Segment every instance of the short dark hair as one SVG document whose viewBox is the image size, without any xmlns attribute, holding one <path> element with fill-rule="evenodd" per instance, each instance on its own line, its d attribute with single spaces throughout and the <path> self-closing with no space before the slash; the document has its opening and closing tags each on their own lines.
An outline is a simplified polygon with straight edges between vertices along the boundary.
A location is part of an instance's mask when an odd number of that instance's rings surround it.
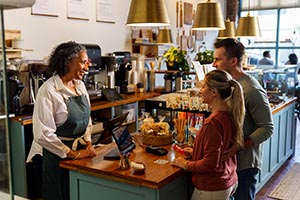
<svg viewBox="0 0 300 200">
<path fill-rule="evenodd" d="M 263 57 L 265 57 L 269 56 L 270 52 L 271 51 L 264 51 L 263 53 Z"/>
<path fill-rule="evenodd" d="M 69 41 L 69 42 L 59 44 L 52 52 L 49 59 L 48 69 L 50 74 L 57 74 L 61 76 L 66 74 L 70 71 L 67 65 L 75 58 L 78 57 L 81 52 L 85 52 L 87 51 L 85 47 L 84 46 L 73 41 Z"/>
<path fill-rule="evenodd" d="M 245 53 L 245 48 L 243 44 L 239 41 L 233 38 L 225 38 L 227 39 L 220 40 L 214 43 L 214 47 L 217 49 L 217 48 L 221 48 L 221 47 L 225 48 L 225 55 L 227 58 L 227 59 L 235 57 L 238 59 L 238 63 L 241 64 L 243 60 L 243 57 Z"/>
<path fill-rule="evenodd" d="M 289 63 L 292 64 L 297 64 L 298 62 L 298 58 L 296 54 L 295 53 L 291 53 L 290 55 L 289 53 Z"/>
</svg>

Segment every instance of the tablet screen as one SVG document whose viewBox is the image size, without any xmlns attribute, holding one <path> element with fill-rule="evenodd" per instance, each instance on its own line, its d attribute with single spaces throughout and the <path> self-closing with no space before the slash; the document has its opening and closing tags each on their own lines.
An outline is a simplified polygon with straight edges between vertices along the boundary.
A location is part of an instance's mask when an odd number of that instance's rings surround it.
<svg viewBox="0 0 300 200">
<path fill-rule="evenodd" d="M 105 126 L 105 128 L 98 139 L 97 140 L 95 144 L 100 144 L 100 143 L 104 144 L 108 144 L 108 143 L 112 142 L 111 137 L 112 137 L 112 133 L 113 129 L 120 127 L 121 127 L 129 112 L 116 116 L 115 118 L 109 120 Z"/>
<path fill-rule="evenodd" d="M 119 151 L 123 154 L 125 154 L 131 151 L 136 147 L 130 134 L 126 126 L 121 126 L 123 127 L 118 127 L 114 129 L 113 128 L 112 134 L 115 141 L 118 147 Z"/>
</svg>

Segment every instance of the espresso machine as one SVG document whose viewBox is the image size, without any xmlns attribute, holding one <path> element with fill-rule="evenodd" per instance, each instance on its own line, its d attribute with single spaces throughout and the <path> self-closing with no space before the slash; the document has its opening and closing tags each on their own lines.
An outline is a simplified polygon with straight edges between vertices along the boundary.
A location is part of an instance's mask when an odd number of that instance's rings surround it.
<svg viewBox="0 0 300 200">
<path fill-rule="evenodd" d="M 101 90 L 103 83 L 102 81 L 97 80 L 97 76 L 102 72 L 104 71 L 103 67 L 101 65 L 102 61 L 101 60 L 101 49 L 98 45 L 92 44 L 81 44 L 86 47 L 88 56 L 91 61 L 91 64 L 90 64 L 88 73 L 84 76 L 84 82 L 91 100 L 100 98 L 102 93 L 101 94 Z"/>
<path fill-rule="evenodd" d="M 117 70 L 115 72 L 115 85 L 120 87 L 120 93 L 126 93 L 127 91 L 127 87 L 128 83 L 129 73 L 132 68 L 131 61 L 131 53 L 127 51 L 118 51 L 112 53 L 115 55 L 116 61 L 116 68 Z"/>
<path fill-rule="evenodd" d="M 45 71 L 48 67 L 48 65 L 44 63 L 31 63 L 27 65 L 30 71 L 29 88 L 30 86 L 30 98 L 31 102 L 29 103 L 35 103 L 35 101 L 37 94 L 38 90 L 40 87 L 49 77 L 45 76 L 46 72 Z"/>
</svg>

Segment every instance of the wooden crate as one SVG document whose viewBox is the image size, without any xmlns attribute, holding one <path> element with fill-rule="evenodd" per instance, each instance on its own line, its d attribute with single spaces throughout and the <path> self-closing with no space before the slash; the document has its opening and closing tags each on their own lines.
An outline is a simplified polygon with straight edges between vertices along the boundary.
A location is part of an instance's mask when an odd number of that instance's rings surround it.
<svg viewBox="0 0 300 200">
<path fill-rule="evenodd" d="M 5 32 L 5 40 L 16 40 L 21 39 L 21 31 L 19 30 L 14 30 L 6 29 Z"/>
</svg>

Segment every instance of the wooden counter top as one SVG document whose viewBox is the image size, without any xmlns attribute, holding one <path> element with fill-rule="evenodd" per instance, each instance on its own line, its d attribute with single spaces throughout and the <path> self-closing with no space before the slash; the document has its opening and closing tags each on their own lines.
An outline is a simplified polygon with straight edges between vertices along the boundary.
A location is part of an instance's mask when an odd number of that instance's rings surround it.
<svg viewBox="0 0 300 200">
<path fill-rule="evenodd" d="M 145 151 L 145 145 L 142 145 L 142 139 L 140 135 L 135 135 L 134 138 L 136 145 L 136 149 L 131 153 L 129 157 L 129 161 L 142 162 L 146 165 L 146 169 L 144 174 L 135 174 L 132 168 L 123 171 L 120 167 L 119 160 L 104 160 L 103 155 L 108 152 L 115 147 L 115 142 L 102 147 L 99 147 L 96 149 L 97 155 L 96 157 L 78 160 L 69 160 L 61 161 L 60 166 L 67 169 L 77 171 L 83 174 L 89 175 L 106 179 L 113 180 L 129 184 L 148 187 L 151 188 L 158 189 L 175 179 L 177 177 L 184 174 L 184 170 L 181 169 L 170 164 L 175 157 L 176 156 L 181 156 L 177 152 L 173 150 L 172 145 L 162 146 L 169 151 L 167 155 L 163 156 L 158 156 L 150 154 Z M 163 160 L 168 162 L 165 164 L 159 164 L 154 162 L 158 160 Z"/>
<path fill-rule="evenodd" d="M 94 111 L 112 107 L 114 106 L 118 106 L 145 100 L 149 98 L 155 97 L 160 95 L 160 93 L 150 92 L 146 92 L 148 93 L 143 93 L 125 94 L 121 94 L 121 96 L 125 99 L 111 102 L 110 101 L 101 99 L 102 100 L 97 100 L 91 101 L 91 111 Z M 22 115 L 13 117 L 11 118 L 15 121 L 16 121 L 20 122 L 23 126 L 24 125 L 32 124 L 32 116 L 28 115 Z"/>
<path fill-rule="evenodd" d="M 112 107 L 117 106 L 123 105 L 145 100 L 149 98 L 155 97 L 160 95 L 160 93 L 148 92 L 147 93 L 143 93 L 125 94 L 121 94 L 121 95 L 124 99 L 116 101 L 101 100 L 99 101 L 91 101 L 91 111 L 95 111 L 98 110 Z"/>
<path fill-rule="evenodd" d="M 296 97 L 292 97 L 290 98 L 286 98 L 282 103 L 276 104 L 275 105 L 275 106 L 270 109 L 272 109 L 272 113 L 273 115 L 275 114 L 289 105 L 297 100 L 297 98 Z"/>
</svg>

